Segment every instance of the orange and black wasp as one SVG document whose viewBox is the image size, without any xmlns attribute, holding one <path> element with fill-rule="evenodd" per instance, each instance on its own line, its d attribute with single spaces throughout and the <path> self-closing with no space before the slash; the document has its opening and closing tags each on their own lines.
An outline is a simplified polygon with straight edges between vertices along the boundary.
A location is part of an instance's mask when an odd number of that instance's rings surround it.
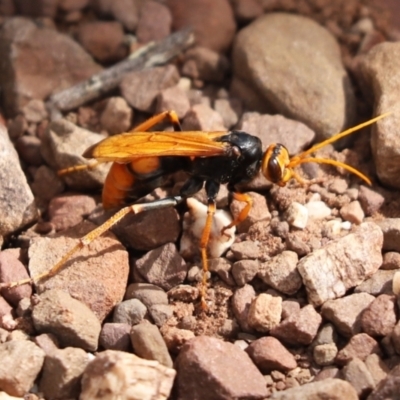
<svg viewBox="0 0 400 400">
<path fill-rule="evenodd" d="M 121 208 L 110 219 L 86 235 L 47 272 L 26 280 L 6 284 L 7 288 L 39 280 L 54 275 L 73 254 L 105 232 L 129 213 L 137 213 L 148 210 L 174 206 L 201 190 L 204 186 L 207 198 L 208 212 L 199 247 L 203 265 L 203 277 L 201 289 L 201 304 L 206 309 L 205 300 L 208 268 L 207 249 L 213 217 L 216 210 L 216 199 L 221 184 L 226 184 L 234 199 L 244 202 L 245 206 L 232 223 L 224 228 L 221 234 L 227 229 L 237 225 L 247 217 L 252 205 L 252 197 L 235 189 L 237 185 L 251 181 L 260 171 L 270 182 L 283 186 L 292 178 L 303 181 L 293 168 L 301 164 L 311 162 L 328 164 L 344 168 L 370 184 L 370 180 L 358 170 L 344 163 L 329 159 L 310 157 L 313 152 L 383 118 L 389 114 L 384 114 L 370 120 L 336 135 L 291 158 L 286 147 L 280 144 L 273 144 L 263 153 L 261 139 L 246 132 L 234 130 L 227 132 L 183 131 L 175 111 L 167 111 L 152 117 L 129 132 L 109 137 L 86 150 L 83 156 L 96 161 L 92 164 L 77 166 L 59 171 L 60 175 L 93 167 L 100 163 L 111 162 L 112 164 L 104 184 L 102 194 L 102 201 L 104 209 Z M 137 200 L 163 184 L 166 176 L 178 171 L 186 171 L 189 177 L 182 187 L 179 195 L 141 204 L 134 204 Z M 150 128 L 167 119 L 172 125 L 176 132 L 149 132 Z"/>
</svg>

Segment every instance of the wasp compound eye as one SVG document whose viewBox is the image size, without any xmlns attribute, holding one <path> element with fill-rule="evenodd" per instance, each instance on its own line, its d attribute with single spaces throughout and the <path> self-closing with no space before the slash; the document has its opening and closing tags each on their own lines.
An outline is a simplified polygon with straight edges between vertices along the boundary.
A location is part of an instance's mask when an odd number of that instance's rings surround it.
<svg viewBox="0 0 400 400">
<path fill-rule="evenodd" d="M 262 173 L 270 182 L 280 184 L 285 177 L 285 173 L 286 167 L 290 160 L 288 151 L 284 145 L 278 143 L 270 145 L 264 155 L 262 165 Z"/>
</svg>

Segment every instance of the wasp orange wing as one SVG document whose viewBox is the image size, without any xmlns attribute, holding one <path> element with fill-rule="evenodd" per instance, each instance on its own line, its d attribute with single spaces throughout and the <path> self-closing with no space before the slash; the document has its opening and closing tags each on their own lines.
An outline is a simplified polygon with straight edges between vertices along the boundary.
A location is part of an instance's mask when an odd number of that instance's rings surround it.
<svg viewBox="0 0 400 400">
<path fill-rule="evenodd" d="M 112 136 L 102 141 L 86 150 L 83 156 L 87 158 L 94 158 L 100 161 L 127 162 L 135 158 L 144 157 L 177 156 L 197 157 L 206 156 L 204 157 L 216 156 L 225 154 L 229 147 L 227 143 L 214 140 L 226 134 L 226 132 L 214 132 L 186 131 L 184 132 L 130 132 Z"/>
</svg>

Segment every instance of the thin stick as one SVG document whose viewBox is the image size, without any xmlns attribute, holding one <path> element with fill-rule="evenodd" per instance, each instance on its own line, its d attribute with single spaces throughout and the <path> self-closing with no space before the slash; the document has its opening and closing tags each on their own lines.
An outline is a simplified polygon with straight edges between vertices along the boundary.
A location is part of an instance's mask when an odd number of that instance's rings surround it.
<svg viewBox="0 0 400 400">
<path fill-rule="evenodd" d="M 184 29 L 173 34 L 158 43 L 153 42 L 135 52 L 128 58 L 76 85 L 53 95 L 48 102 L 49 109 L 54 112 L 67 111 L 74 109 L 90 101 L 97 99 L 102 95 L 116 88 L 127 73 L 134 71 L 147 69 L 159 65 L 163 65 L 186 49 L 194 43 L 194 36 L 190 29 Z"/>
</svg>

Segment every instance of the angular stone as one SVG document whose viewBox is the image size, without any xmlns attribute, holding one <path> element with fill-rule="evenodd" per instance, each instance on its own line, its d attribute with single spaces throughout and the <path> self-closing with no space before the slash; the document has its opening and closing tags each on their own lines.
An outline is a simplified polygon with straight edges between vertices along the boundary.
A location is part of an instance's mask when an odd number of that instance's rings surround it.
<svg viewBox="0 0 400 400">
<path fill-rule="evenodd" d="M 69 258 L 59 272 L 50 278 L 44 279 L 35 284 L 39 294 L 47 290 L 58 288 L 70 293 L 74 298 L 83 302 L 102 320 L 108 315 L 115 305 L 121 301 L 125 292 L 129 270 L 128 254 L 122 246 L 110 232 L 101 236 Z M 68 250 L 77 244 L 79 239 L 96 227 L 92 223 L 85 222 L 65 231 L 55 237 L 39 237 L 31 241 L 29 252 L 30 261 L 29 265 L 30 275 L 34 276 L 46 272 L 62 258 Z"/>
<path fill-rule="evenodd" d="M 356 294 L 352 294 L 336 300 L 329 300 L 322 305 L 321 312 L 323 316 L 334 324 L 339 333 L 347 337 L 353 336 L 361 331 L 361 316 L 363 312 L 375 299 L 374 297 L 366 293 L 358 293 Z"/>
<path fill-rule="evenodd" d="M 282 298 L 278 296 L 272 296 L 265 293 L 260 293 L 252 302 L 249 309 L 248 318 L 248 322 L 249 326 L 259 332 L 267 332 L 271 329 L 278 325 L 281 319 L 282 309 Z"/>
<path fill-rule="evenodd" d="M 66 347 L 68 348 L 55 350 L 51 355 L 47 355 L 44 363 L 39 386 L 41 392 L 44 394 L 45 398 L 78 398 L 80 391 L 80 380 L 88 362 L 89 364 L 89 355 L 83 350 L 78 348 Z"/>
<path fill-rule="evenodd" d="M 32 192 L 27 182 L 26 177 L 20 165 L 18 156 L 9 138 L 8 134 L 4 125 L 0 125 L 0 147 L 2 156 L 0 158 L 0 218 L 1 222 L 0 227 L 0 236 L 5 236 L 10 234 L 16 230 L 24 227 L 28 224 L 33 222 L 38 216 Z"/>
<path fill-rule="evenodd" d="M 150 360 L 145 360 L 134 355 L 125 352 L 108 350 L 97 354 L 96 358 L 89 363 L 84 372 L 82 379 L 82 391 L 80 397 L 81 400 L 93 400 L 99 398 L 99 393 L 103 395 L 105 392 L 111 398 L 126 398 L 128 392 L 130 399 L 152 399 L 167 400 L 171 393 L 172 387 L 176 373 L 174 369 L 165 367 L 156 361 Z M 114 382 L 118 382 L 117 386 Z"/>
<path fill-rule="evenodd" d="M 99 339 L 99 343 L 104 349 L 109 350 L 129 351 L 131 347 L 130 337 L 131 325 L 123 323 L 105 323 L 102 328 Z"/>
<path fill-rule="evenodd" d="M 137 72 L 133 72 L 126 75 L 121 82 L 120 87 L 121 93 L 130 106 L 141 111 L 148 112 L 154 112 L 155 108 L 155 101 L 157 96 L 165 89 L 173 86 L 177 84 L 179 80 L 179 73 L 175 66 L 171 65 L 163 67 L 157 67 Z"/>
<path fill-rule="evenodd" d="M 341 349 L 338 354 L 336 360 L 339 365 L 345 365 L 354 358 L 358 358 L 363 361 L 371 354 L 375 354 L 380 355 L 381 353 L 379 345 L 377 341 L 370 336 L 365 333 L 360 333 L 353 336 L 346 345 L 346 346 Z"/>
<path fill-rule="evenodd" d="M 343 379 L 350 383 L 357 392 L 357 393 L 360 398 L 364 398 L 366 396 L 372 391 L 375 386 L 374 381 L 369 371 L 363 361 L 357 358 L 354 358 L 343 368 L 342 373 Z"/>
<path fill-rule="evenodd" d="M 289 371 L 297 367 L 297 363 L 294 356 L 276 339 L 272 337 L 263 337 L 254 341 L 247 347 L 246 351 L 262 373 L 267 374 L 275 370 L 283 372 Z"/>
<path fill-rule="evenodd" d="M 187 267 L 185 262 L 179 254 L 175 244 L 171 243 L 166 244 L 166 245 L 150 251 L 142 257 L 136 261 L 135 266 L 140 275 L 148 282 L 167 290 L 182 283 L 187 275 Z"/>
<path fill-rule="evenodd" d="M 368 307 L 363 313 L 361 317 L 361 325 L 363 331 L 373 337 L 388 336 L 392 331 L 397 321 L 396 304 L 396 297 L 384 294 L 377 297 Z"/>
<path fill-rule="evenodd" d="M 267 284 L 273 288 L 287 295 L 292 295 L 298 291 L 302 285 L 302 280 L 297 268 L 298 257 L 296 253 L 291 251 L 283 251 L 282 253 L 274 257 L 260 266 L 260 270 L 257 275 Z"/>
<path fill-rule="evenodd" d="M 277 326 L 269 331 L 271 335 L 286 343 L 297 345 L 307 345 L 311 343 L 317 334 L 320 325 L 322 321 L 322 317 L 315 310 L 310 304 L 300 309 L 298 314 L 292 314 Z"/>
<path fill-rule="evenodd" d="M 329 378 L 319 381 L 309 383 L 299 387 L 293 388 L 279 392 L 275 392 L 271 398 L 274 400 L 288 400 L 311 399 L 319 399 L 328 398 L 331 400 L 358 400 L 359 398 L 356 391 L 351 384 L 341 379 L 335 379 Z"/>
<path fill-rule="evenodd" d="M 63 346 L 75 346 L 90 351 L 95 351 L 98 346 L 98 340 L 101 328 L 99 321 L 93 312 L 85 305 L 79 301 L 74 299 L 67 293 L 57 289 L 47 291 L 40 296 L 40 302 L 34 306 L 32 314 L 33 323 L 37 331 L 52 333 L 57 337 Z"/>
<path fill-rule="evenodd" d="M 29 391 L 40 372 L 45 358 L 45 352 L 33 343 L 27 340 L 15 340 L 0 344 L 0 358 L 2 361 L 0 364 L 0 390 L 5 390 L 9 395 L 22 397 Z"/>
<path fill-rule="evenodd" d="M 209 399 L 214 398 L 229 399 L 239 398 L 254 399 L 260 399 L 267 396 L 267 391 L 261 374 L 246 353 L 234 345 L 211 337 L 201 336 L 193 339 L 184 345 L 176 361 L 177 373 L 176 387 L 179 394 L 177 399 Z M 198 379 L 191 379 L 194 375 Z M 207 386 L 202 382 L 208 382 Z"/>
<path fill-rule="evenodd" d="M 359 284 L 364 280 L 376 272 L 382 263 L 382 254 L 381 254 L 383 239 L 382 231 L 376 224 L 368 222 L 363 224 L 354 232 L 344 237 L 331 242 L 323 248 L 315 251 L 300 260 L 297 266 L 307 291 L 309 301 L 315 306 L 319 306 L 327 300 L 336 298 L 344 295 L 347 290 Z M 365 243 L 370 244 L 365 247 Z"/>
<path fill-rule="evenodd" d="M 168 351 L 165 341 L 164 341 L 158 328 L 154 325 L 145 320 L 143 322 L 133 327 L 130 334 L 132 345 L 135 353 L 142 358 L 149 360 L 154 360 L 167 367 L 172 368 L 173 363 Z"/>
<path fill-rule="evenodd" d="M 129 299 L 136 298 L 138 299 L 149 308 L 154 305 L 159 304 L 168 305 L 168 297 L 166 292 L 159 287 L 155 285 L 147 283 L 134 283 L 129 285 L 126 291 L 125 299 Z"/>
<path fill-rule="evenodd" d="M 91 146 L 99 142 L 104 137 L 79 127 L 63 118 L 50 123 L 42 138 L 41 147 L 41 151 L 43 156 L 46 161 L 54 170 L 58 170 L 84 164 L 88 164 L 88 160 L 81 155 Z M 64 175 L 63 179 L 70 188 L 81 190 L 98 189 L 103 183 L 110 167 L 105 164 L 102 164 L 93 169 L 89 169 Z"/>
<path fill-rule="evenodd" d="M 398 134 L 397 127 L 399 123 L 398 110 L 399 112 L 399 106 L 396 101 L 396 97 L 400 86 L 400 79 L 397 68 L 400 58 L 400 43 L 393 43 L 385 42 L 375 46 L 365 56 L 360 63 L 359 72 L 362 86 L 369 89 L 367 95 L 375 99 L 374 109 L 379 113 L 389 111 L 393 112 L 390 116 L 376 123 L 372 130 L 371 145 L 377 173 L 380 181 L 386 185 L 398 188 L 400 187 L 400 148 L 398 144 Z"/>
</svg>

